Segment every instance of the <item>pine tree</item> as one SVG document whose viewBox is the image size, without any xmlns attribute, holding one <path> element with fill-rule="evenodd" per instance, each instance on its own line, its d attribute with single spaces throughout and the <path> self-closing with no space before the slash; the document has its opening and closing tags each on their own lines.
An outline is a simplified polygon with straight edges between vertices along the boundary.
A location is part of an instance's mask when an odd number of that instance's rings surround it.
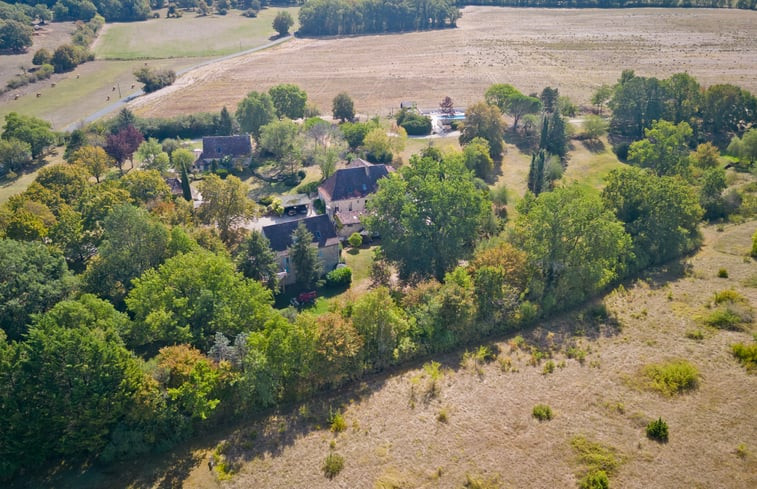
<svg viewBox="0 0 757 489">
<path fill-rule="evenodd" d="M 192 201 L 191 191 L 188 174 L 187 170 L 185 165 L 181 165 L 181 178 L 182 192 L 184 199 L 188 201 Z"/>
<path fill-rule="evenodd" d="M 303 288 L 310 289 L 315 286 L 322 273 L 322 263 L 318 256 L 318 250 L 310 245 L 313 240 L 313 236 L 307 229 L 301 220 L 292 235 L 292 244 L 289 250 L 289 256 L 295 270 L 296 276 L 296 283 Z"/>
</svg>

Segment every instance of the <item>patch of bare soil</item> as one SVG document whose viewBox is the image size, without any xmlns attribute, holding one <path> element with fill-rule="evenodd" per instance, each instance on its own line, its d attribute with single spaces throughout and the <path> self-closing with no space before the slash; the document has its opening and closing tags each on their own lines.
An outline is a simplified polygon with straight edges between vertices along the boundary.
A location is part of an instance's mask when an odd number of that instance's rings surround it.
<svg viewBox="0 0 757 489">
<path fill-rule="evenodd" d="M 465 106 L 482 98 L 485 89 L 494 82 L 512 83 L 528 94 L 551 85 L 580 103 L 587 103 L 593 91 L 602 83 L 615 83 L 624 67 L 633 69 L 640 75 L 663 77 L 685 70 L 699 79 L 702 84 L 733 83 L 757 92 L 757 12 L 720 9 L 523 9 L 488 7 L 466 7 L 457 29 L 399 34 L 327 39 L 297 39 L 275 48 L 210 65 L 185 74 L 171 87 L 134 102 L 133 107 L 145 116 L 167 116 L 204 110 L 215 111 L 226 105 L 232 109 L 249 90 L 261 91 L 283 82 L 299 84 L 324 113 L 330 112 L 332 98 L 342 90 L 354 97 L 358 111 L 365 114 L 384 114 L 404 100 L 414 100 L 422 107 L 435 107 L 444 96 L 451 96 L 457 106 Z"/>
</svg>

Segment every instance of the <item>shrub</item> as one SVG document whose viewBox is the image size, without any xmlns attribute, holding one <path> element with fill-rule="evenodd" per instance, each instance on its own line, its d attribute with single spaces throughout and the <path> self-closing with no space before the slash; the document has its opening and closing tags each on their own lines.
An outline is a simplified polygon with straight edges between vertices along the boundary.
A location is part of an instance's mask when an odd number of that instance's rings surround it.
<svg viewBox="0 0 757 489">
<path fill-rule="evenodd" d="M 541 421 L 551 420 L 553 417 L 553 413 L 549 405 L 542 404 L 538 404 L 533 407 L 532 413 L 533 417 Z"/>
<path fill-rule="evenodd" d="M 52 54 L 46 48 L 42 48 L 37 50 L 34 55 L 32 60 L 32 64 L 39 66 L 45 64 L 49 64 L 52 59 Z"/>
<path fill-rule="evenodd" d="M 338 268 L 328 273 L 326 277 L 326 284 L 331 287 L 335 287 L 350 286 L 352 278 L 352 273 L 350 267 L 341 267 L 343 268 Z"/>
<path fill-rule="evenodd" d="M 320 182 L 316 180 L 311 182 L 299 185 L 296 189 L 297 193 L 307 194 L 311 194 L 316 193 Z"/>
<path fill-rule="evenodd" d="M 682 393 L 696 388 L 698 383 L 699 375 L 697 368 L 686 360 L 678 360 L 666 363 L 649 365 L 645 367 L 644 373 L 650 381 L 649 385 L 651 388 L 669 396 Z"/>
<path fill-rule="evenodd" d="M 752 371 L 757 370 L 757 343 L 755 343 L 748 345 L 741 343 L 737 343 L 732 346 L 732 350 L 733 354 L 747 370 Z"/>
<path fill-rule="evenodd" d="M 543 368 L 543 374 L 545 375 L 553 373 L 555 369 L 555 364 L 553 360 L 548 360 L 545 364 Z"/>
<path fill-rule="evenodd" d="M 609 489 L 609 480 L 606 472 L 602 470 L 597 470 L 587 473 L 579 482 L 579 487 L 582 489 Z"/>
<path fill-rule="evenodd" d="M 720 268 L 718 271 L 717 276 L 720 278 L 728 278 L 728 273 L 727 269 L 723 268 Z"/>
<path fill-rule="evenodd" d="M 441 422 L 446 424 L 449 420 L 449 414 L 447 409 L 445 408 L 441 408 L 437 415 L 437 421 Z"/>
<path fill-rule="evenodd" d="M 591 441 L 582 436 L 576 436 L 571 441 L 571 445 L 576 453 L 579 461 L 585 466 L 588 474 L 599 472 L 604 472 L 606 476 L 613 473 L 623 461 L 614 448 L 605 446 L 599 443 Z"/>
<path fill-rule="evenodd" d="M 686 332 L 686 336 L 688 339 L 697 340 L 703 340 L 704 338 L 704 334 L 702 330 L 696 329 L 698 330 L 691 330 Z"/>
<path fill-rule="evenodd" d="M 498 489 L 502 486 L 497 478 L 486 478 L 474 476 L 466 473 L 466 481 L 464 484 L 464 488 L 469 489 Z"/>
<path fill-rule="evenodd" d="M 361 235 L 359 233 L 355 232 L 349 236 L 348 240 L 347 240 L 350 245 L 355 248 L 359 248 L 362 244 L 363 240 Z"/>
<path fill-rule="evenodd" d="M 343 415 L 338 411 L 334 411 L 336 412 L 331 412 L 329 418 L 330 430 L 335 433 L 340 433 L 346 429 L 346 421 Z"/>
<path fill-rule="evenodd" d="M 706 325 L 722 329 L 737 329 L 741 322 L 741 317 L 729 308 L 719 308 L 706 317 L 704 321 Z"/>
<path fill-rule="evenodd" d="M 327 478 L 332 479 L 341 472 L 344 466 L 344 457 L 336 453 L 330 453 L 326 458 L 323 464 L 322 469 L 324 473 Z"/>
<path fill-rule="evenodd" d="M 668 428 L 667 423 L 660 418 L 658 420 L 652 421 L 646 426 L 646 433 L 648 438 L 662 442 L 668 442 Z"/>
<path fill-rule="evenodd" d="M 746 300 L 743 295 L 736 291 L 731 289 L 727 289 L 716 293 L 715 292 L 714 301 L 716 304 L 731 303 L 736 303 L 745 302 Z"/>
<path fill-rule="evenodd" d="M 144 91 L 149 93 L 170 85 L 176 80 L 176 73 L 172 70 L 155 70 L 148 67 L 143 67 L 133 73 L 138 81 L 144 84 Z"/>
<path fill-rule="evenodd" d="M 753 258 L 757 258 L 757 233 L 756 231 L 752 237 L 752 246 L 751 251 L 750 253 Z"/>
</svg>

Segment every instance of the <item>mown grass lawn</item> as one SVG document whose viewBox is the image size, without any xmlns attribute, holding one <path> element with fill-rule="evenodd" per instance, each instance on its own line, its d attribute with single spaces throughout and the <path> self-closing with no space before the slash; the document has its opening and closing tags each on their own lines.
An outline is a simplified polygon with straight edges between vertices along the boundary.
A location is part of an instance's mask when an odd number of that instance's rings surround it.
<svg viewBox="0 0 757 489">
<path fill-rule="evenodd" d="M 177 57 L 204 57 L 225 55 L 259 46 L 268 42 L 276 33 L 272 26 L 272 21 L 281 8 L 268 8 L 261 11 L 256 18 L 244 17 L 240 10 L 231 10 L 226 16 L 214 15 L 200 17 L 191 12 L 184 13 L 183 17 L 167 19 L 163 12 L 160 19 L 152 19 L 142 22 L 117 23 L 109 25 L 95 47 L 96 58 L 107 59 L 161 59 Z M 297 19 L 297 8 L 287 8 L 293 18 Z M 294 32 L 297 28 L 296 23 L 290 31 Z"/>
<path fill-rule="evenodd" d="M 375 245 L 373 246 L 356 248 L 348 248 L 343 251 L 342 256 L 346 265 L 352 270 L 352 281 L 353 287 L 357 286 L 362 282 L 370 278 L 371 265 L 373 262 L 373 252 L 379 247 Z"/>
</svg>

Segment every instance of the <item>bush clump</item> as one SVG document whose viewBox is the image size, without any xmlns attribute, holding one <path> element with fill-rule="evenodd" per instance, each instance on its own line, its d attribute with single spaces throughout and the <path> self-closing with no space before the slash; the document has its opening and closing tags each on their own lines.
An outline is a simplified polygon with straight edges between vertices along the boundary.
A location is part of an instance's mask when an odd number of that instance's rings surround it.
<svg viewBox="0 0 757 489">
<path fill-rule="evenodd" d="M 732 346 L 732 353 L 748 371 L 757 371 L 757 343 L 749 344 L 737 343 Z"/>
<path fill-rule="evenodd" d="M 498 489 L 502 486 L 497 478 L 487 478 L 466 474 L 466 481 L 463 487 L 467 489 Z"/>
<path fill-rule="evenodd" d="M 176 73 L 172 70 L 154 70 L 148 67 L 142 67 L 142 68 L 134 72 L 134 74 L 138 81 L 144 84 L 144 91 L 148 93 L 153 92 L 170 85 L 176 80 Z"/>
<path fill-rule="evenodd" d="M 336 453 L 330 453 L 324 461 L 322 468 L 324 474 L 327 478 L 332 479 L 341 472 L 344 466 L 344 457 Z"/>
<path fill-rule="evenodd" d="M 699 373 L 697 368 L 686 360 L 678 360 L 670 362 L 645 366 L 644 373 L 649 380 L 649 385 L 651 388 L 669 396 L 682 393 L 696 388 L 699 380 Z"/>
<path fill-rule="evenodd" d="M 609 489 L 609 480 L 606 472 L 601 470 L 598 470 L 587 473 L 579 482 L 580 489 Z"/>
<path fill-rule="evenodd" d="M 624 461 L 614 448 L 605 446 L 599 443 L 591 441 L 582 436 L 576 436 L 571 440 L 571 444 L 578 457 L 578 461 L 584 466 L 578 475 L 580 475 L 579 486 L 582 489 L 607 489 L 609 486 L 609 476 L 613 474 L 620 464 Z"/>
<path fill-rule="evenodd" d="M 330 421 L 330 430 L 335 433 L 340 433 L 346 429 L 346 421 L 343 415 L 339 411 L 331 414 Z"/>
<path fill-rule="evenodd" d="M 358 248 L 362 245 L 363 241 L 362 237 L 359 233 L 355 232 L 349 236 L 348 240 L 347 240 L 351 247 Z"/>
<path fill-rule="evenodd" d="M 646 435 L 651 439 L 656 440 L 662 442 L 668 442 L 668 427 L 667 423 L 660 418 L 657 420 L 651 421 L 646 428 Z"/>
<path fill-rule="evenodd" d="M 549 405 L 542 404 L 538 404 L 533 407 L 532 413 L 533 417 L 541 421 L 545 421 L 553 419 L 553 413 Z"/>
<path fill-rule="evenodd" d="M 350 267 L 341 267 L 343 268 L 338 268 L 330 272 L 326 276 L 326 282 L 327 286 L 334 287 L 350 286 L 352 278 L 352 273 Z"/>
</svg>

